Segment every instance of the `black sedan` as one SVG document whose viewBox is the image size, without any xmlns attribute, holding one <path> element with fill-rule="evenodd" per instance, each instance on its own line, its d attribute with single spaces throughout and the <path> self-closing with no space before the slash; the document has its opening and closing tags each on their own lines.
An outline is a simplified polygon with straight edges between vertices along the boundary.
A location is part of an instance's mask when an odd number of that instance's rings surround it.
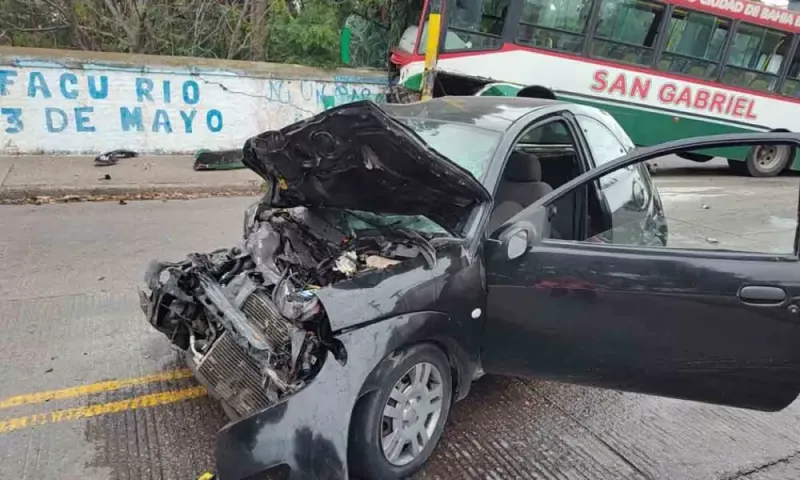
<svg viewBox="0 0 800 480">
<path fill-rule="evenodd" d="M 644 162 L 660 155 L 742 145 L 800 143 L 800 137 L 787 133 L 703 137 L 635 151 L 629 137 L 608 114 L 593 108 L 554 101 L 522 98 L 449 97 L 408 105 L 349 104 L 245 142 L 244 163 L 267 181 L 268 192 L 245 213 L 243 242 L 236 247 L 189 255 L 183 262 L 151 264 L 140 300 L 150 323 L 186 352 L 187 362 L 233 420 L 217 436 L 217 467 L 220 480 L 261 478 L 273 471 L 285 471 L 292 478 L 404 478 L 425 464 L 443 431 L 452 403 L 467 396 L 472 381 L 485 373 L 516 375 L 770 411 L 786 408 L 800 392 L 800 280 L 797 254 L 785 256 L 671 248 L 663 207 Z"/>
</svg>

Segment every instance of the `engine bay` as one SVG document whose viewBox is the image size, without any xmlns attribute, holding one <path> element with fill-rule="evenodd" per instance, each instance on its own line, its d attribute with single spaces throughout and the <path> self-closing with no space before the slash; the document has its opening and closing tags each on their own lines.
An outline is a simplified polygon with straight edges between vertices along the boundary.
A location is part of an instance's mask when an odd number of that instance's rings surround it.
<svg viewBox="0 0 800 480">
<path fill-rule="evenodd" d="M 149 292 L 140 292 L 142 307 L 150 323 L 186 355 L 198 378 L 214 390 L 231 416 L 243 416 L 270 405 L 305 385 L 320 368 L 327 351 L 342 362 L 347 354 L 332 336 L 325 310 L 314 292 L 368 272 L 392 268 L 403 262 L 419 258 L 430 266 L 436 263 L 436 254 L 429 235 L 394 224 L 373 223 L 356 212 L 307 208 L 273 209 L 258 203 L 246 211 L 243 242 L 236 246 L 207 253 L 192 253 L 182 262 L 172 263 L 155 261 L 150 264 L 145 278 Z M 354 231 L 348 227 L 355 220 L 370 227 Z"/>
</svg>

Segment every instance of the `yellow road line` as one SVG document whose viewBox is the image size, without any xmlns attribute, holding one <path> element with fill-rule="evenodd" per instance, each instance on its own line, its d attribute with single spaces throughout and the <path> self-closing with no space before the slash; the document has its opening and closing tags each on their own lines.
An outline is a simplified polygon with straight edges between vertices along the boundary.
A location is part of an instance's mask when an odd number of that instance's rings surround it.
<svg viewBox="0 0 800 480">
<path fill-rule="evenodd" d="M 88 418 L 111 413 L 117 413 L 130 410 L 159 406 L 199 397 L 206 396 L 207 390 L 203 387 L 193 387 L 185 389 L 145 395 L 129 399 L 84 407 L 78 407 L 4 420 L 0 420 L 0 434 L 26 428 L 48 424 Z"/>
<path fill-rule="evenodd" d="M 0 409 L 9 408 L 22 405 L 40 403 L 52 400 L 72 398 L 121 389 L 128 387 L 163 381 L 187 378 L 192 376 L 191 370 L 186 369 L 161 372 L 141 377 L 108 381 L 56 390 L 19 395 L 0 400 Z"/>
</svg>

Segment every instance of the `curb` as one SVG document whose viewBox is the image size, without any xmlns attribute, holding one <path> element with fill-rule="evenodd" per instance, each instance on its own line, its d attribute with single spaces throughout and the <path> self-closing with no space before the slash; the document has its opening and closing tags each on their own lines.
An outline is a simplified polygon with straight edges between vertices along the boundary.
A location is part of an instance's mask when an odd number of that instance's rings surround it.
<svg viewBox="0 0 800 480">
<path fill-rule="evenodd" d="M 53 203 L 75 201 L 89 201 L 122 200 L 130 199 L 137 200 L 179 198 L 191 198 L 217 196 L 250 196 L 264 194 L 260 182 L 252 182 L 221 185 L 173 184 L 127 185 L 73 186 L 26 185 L 8 186 L 0 188 L 0 203 L 19 203 L 48 201 Z"/>
</svg>

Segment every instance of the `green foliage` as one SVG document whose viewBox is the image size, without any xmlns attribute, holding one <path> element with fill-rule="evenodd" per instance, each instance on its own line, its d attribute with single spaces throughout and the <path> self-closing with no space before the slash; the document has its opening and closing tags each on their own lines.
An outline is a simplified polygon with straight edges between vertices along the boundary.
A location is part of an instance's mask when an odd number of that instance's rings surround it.
<svg viewBox="0 0 800 480">
<path fill-rule="evenodd" d="M 340 32 L 350 13 L 357 12 L 377 21 L 377 29 L 369 35 L 369 43 L 383 49 L 389 41 L 376 38 L 383 30 L 381 23 L 388 25 L 399 5 L 405 5 L 407 0 L 0 0 L 0 45 L 121 52 L 279 62 L 334 67 L 340 65 Z M 372 52 L 372 63 L 382 55 Z"/>
<path fill-rule="evenodd" d="M 339 6 L 324 0 L 313 0 L 304 4 L 303 8 L 294 16 L 286 9 L 279 9 L 270 17 L 268 41 L 268 57 L 273 61 L 285 63 L 304 64 L 327 67 L 333 67 L 339 65 L 339 38 L 340 24 Z"/>
</svg>

